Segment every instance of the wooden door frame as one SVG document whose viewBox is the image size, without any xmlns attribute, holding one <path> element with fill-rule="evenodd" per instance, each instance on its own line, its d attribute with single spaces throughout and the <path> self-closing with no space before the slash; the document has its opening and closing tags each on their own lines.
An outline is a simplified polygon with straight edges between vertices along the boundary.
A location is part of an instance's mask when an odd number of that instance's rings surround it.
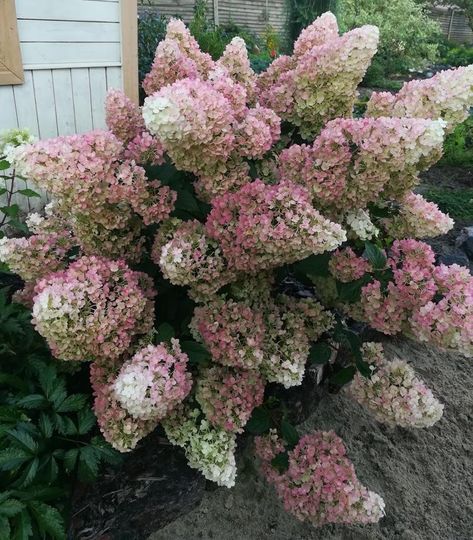
<svg viewBox="0 0 473 540">
<path fill-rule="evenodd" d="M 16 13 L 15 0 L 0 0 L 0 85 L 16 85 L 24 83 L 24 76 L 20 45 L 18 33 Z"/>
<path fill-rule="evenodd" d="M 121 33 L 122 41 L 121 45 L 123 86 L 125 94 L 135 103 L 139 104 L 138 57 L 138 21 L 137 0 L 120 0 L 121 8 Z"/>
</svg>

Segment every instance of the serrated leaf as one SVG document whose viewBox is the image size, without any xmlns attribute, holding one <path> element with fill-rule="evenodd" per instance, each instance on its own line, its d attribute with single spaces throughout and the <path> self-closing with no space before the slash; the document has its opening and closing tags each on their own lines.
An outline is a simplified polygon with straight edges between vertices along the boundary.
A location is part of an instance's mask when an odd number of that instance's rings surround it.
<svg viewBox="0 0 473 540">
<path fill-rule="evenodd" d="M 11 429 L 6 432 L 7 436 L 13 441 L 25 450 L 33 454 L 37 451 L 38 447 L 37 443 L 29 434 L 24 431 L 20 429 Z"/>
<path fill-rule="evenodd" d="M 342 369 L 330 377 L 330 382 L 337 385 L 342 386 L 350 382 L 353 378 L 356 372 L 356 367 L 352 365 L 342 368 Z"/>
<path fill-rule="evenodd" d="M 32 527 L 31 518 L 29 513 L 25 508 L 20 514 L 16 516 L 13 522 L 13 531 L 12 540 L 27 540 L 33 534 Z"/>
<path fill-rule="evenodd" d="M 86 408 L 78 412 L 77 418 L 78 418 L 77 426 L 78 428 L 78 433 L 82 435 L 88 433 L 96 423 L 96 417 L 91 409 Z"/>
<path fill-rule="evenodd" d="M 5 160 L 0 160 L 0 171 L 9 169 L 11 165 L 9 161 L 4 159 Z"/>
<path fill-rule="evenodd" d="M 271 465 L 277 470 L 281 473 L 286 471 L 289 467 L 289 457 L 287 452 L 281 452 L 271 460 Z"/>
<path fill-rule="evenodd" d="M 64 400 L 62 402 L 56 409 L 57 412 L 61 413 L 78 411 L 84 408 L 88 398 L 85 394 L 71 394 Z"/>
<path fill-rule="evenodd" d="M 77 427 L 73 420 L 67 416 L 62 416 L 61 421 L 56 423 L 57 429 L 60 434 L 69 436 L 74 435 L 78 433 Z M 59 416 L 61 415 L 56 415 Z"/>
<path fill-rule="evenodd" d="M 30 461 L 30 462 L 25 468 L 19 480 L 18 481 L 18 485 L 25 487 L 30 485 L 34 480 L 37 474 L 39 466 L 39 458 L 36 457 Z"/>
<path fill-rule="evenodd" d="M 271 427 L 271 417 L 267 407 L 261 406 L 254 409 L 250 418 L 246 425 L 246 430 L 251 433 L 256 435 L 260 435 L 268 431 Z"/>
<path fill-rule="evenodd" d="M 298 433 L 295 427 L 287 420 L 284 418 L 281 422 L 281 435 L 287 444 L 286 443 L 287 448 L 292 449 L 296 446 L 300 438 Z"/>
<path fill-rule="evenodd" d="M 17 230 L 26 234 L 30 232 L 26 224 L 16 219 L 10 219 L 8 222 L 9 227 L 13 228 Z"/>
<path fill-rule="evenodd" d="M 32 501 L 29 505 L 40 530 L 43 534 L 48 535 L 54 540 L 66 540 L 65 526 L 63 518 L 57 509 L 42 502 L 36 501 Z"/>
<path fill-rule="evenodd" d="M 329 268 L 329 262 L 332 255 L 328 252 L 322 254 L 316 255 L 312 255 L 305 259 L 294 264 L 293 267 L 296 271 L 308 275 L 319 276 L 326 277 L 330 275 Z"/>
<path fill-rule="evenodd" d="M 158 328 L 157 327 L 156 339 L 158 343 L 164 342 L 168 342 L 172 339 L 171 338 L 175 337 L 175 333 L 174 329 L 169 323 L 165 322 L 165 323 L 160 324 Z"/>
<path fill-rule="evenodd" d="M 17 401 L 17 406 L 27 409 L 39 409 L 43 407 L 48 404 L 44 396 L 40 394 L 32 394 L 22 398 Z"/>
<path fill-rule="evenodd" d="M 67 393 L 65 383 L 62 379 L 57 379 L 55 387 L 52 391 L 48 396 L 48 400 L 52 403 L 55 410 L 57 411 L 62 404 L 67 398 Z"/>
<path fill-rule="evenodd" d="M 53 432 L 53 424 L 50 418 L 46 413 L 42 412 L 41 412 L 39 417 L 38 424 L 40 430 L 44 437 L 48 439 L 52 436 Z"/>
<path fill-rule="evenodd" d="M 110 464 L 117 465 L 123 460 L 123 455 L 115 449 L 101 437 L 94 437 L 91 442 L 92 445 L 97 451 L 100 459 Z"/>
<path fill-rule="evenodd" d="M 354 303 L 359 301 L 361 297 L 362 288 L 368 283 L 369 283 L 371 279 L 369 275 L 365 274 L 362 278 L 348 283 L 337 282 L 337 290 L 340 301 L 348 303 Z"/>
<path fill-rule="evenodd" d="M 73 472 L 76 466 L 79 453 L 79 449 L 75 448 L 73 448 L 66 451 L 64 458 L 64 466 L 65 468 L 69 473 Z"/>
<path fill-rule="evenodd" d="M 34 485 L 28 487 L 27 491 L 15 491 L 15 495 L 19 498 L 24 501 L 38 500 L 47 501 L 51 501 L 56 500 L 63 497 L 65 493 L 64 490 L 58 487 L 39 485 L 34 484 Z"/>
<path fill-rule="evenodd" d="M 0 384 L 8 385 L 9 386 L 16 389 L 24 391 L 26 389 L 26 385 L 24 381 L 19 377 L 8 373 L 0 373 Z"/>
<path fill-rule="evenodd" d="M 0 515 L 6 516 L 8 517 L 12 517 L 16 515 L 22 511 L 25 507 L 25 505 L 19 501 L 15 499 L 7 499 L 0 504 Z"/>
<path fill-rule="evenodd" d="M 378 270 L 385 268 L 387 260 L 385 255 L 381 249 L 373 243 L 366 241 L 365 244 L 364 256 L 372 265 L 373 269 Z"/>
<path fill-rule="evenodd" d="M 56 460 L 54 456 L 50 456 L 50 460 L 49 461 L 48 466 L 45 472 L 48 479 L 48 483 L 53 484 L 56 479 L 58 475 L 58 465 Z"/>
<path fill-rule="evenodd" d="M 79 452 L 79 469 L 78 471 L 80 479 L 86 481 L 91 481 L 97 477 L 98 473 L 100 459 L 99 455 L 97 451 L 94 447 L 90 446 L 86 446 L 81 448 Z"/>
<path fill-rule="evenodd" d="M 4 516 L 0 516 L 0 540 L 11 540 L 11 530 L 8 518 Z"/>
<path fill-rule="evenodd" d="M 181 341 L 181 347 L 182 351 L 188 355 L 190 363 L 196 365 L 205 365 L 209 363 L 211 359 L 211 355 L 204 345 L 201 344 L 194 341 Z"/>
<path fill-rule="evenodd" d="M 332 350 L 329 344 L 325 342 L 319 342 L 315 343 L 311 346 L 308 359 L 310 364 L 317 365 L 321 365 L 326 364 L 330 359 L 332 354 Z"/>
<path fill-rule="evenodd" d="M 15 469 L 24 463 L 31 459 L 31 455 L 23 450 L 16 448 L 9 447 L 4 449 L 0 450 L 0 470 L 6 471 Z"/>
<path fill-rule="evenodd" d="M 16 192 L 27 197 L 41 197 L 41 195 L 33 190 L 28 188 L 24 188 L 26 189 L 21 189 Z"/>
</svg>

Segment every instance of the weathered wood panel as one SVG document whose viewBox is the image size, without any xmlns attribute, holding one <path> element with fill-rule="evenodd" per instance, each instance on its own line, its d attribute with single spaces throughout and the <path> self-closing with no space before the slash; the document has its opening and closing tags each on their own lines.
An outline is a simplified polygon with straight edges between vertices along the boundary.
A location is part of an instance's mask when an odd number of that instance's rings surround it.
<svg viewBox="0 0 473 540">
<path fill-rule="evenodd" d="M 431 15 L 440 25 L 444 36 L 452 41 L 460 43 L 473 43 L 473 31 L 464 12 L 460 10 L 441 6 L 437 6 L 432 9 Z"/>
</svg>

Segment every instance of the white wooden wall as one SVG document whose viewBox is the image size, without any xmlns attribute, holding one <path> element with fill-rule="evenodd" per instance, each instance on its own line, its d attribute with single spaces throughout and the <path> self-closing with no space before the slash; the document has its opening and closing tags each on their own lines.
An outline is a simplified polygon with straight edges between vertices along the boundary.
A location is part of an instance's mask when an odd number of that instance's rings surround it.
<svg viewBox="0 0 473 540">
<path fill-rule="evenodd" d="M 24 85 L 0 86 L 0 131 L 16 127 L 28 127 L 33 134 L 42 139 L 56 136 L 82 132 L 105 127 L 104 108 L 104 98 L 109 87 L 122 88 L 121 30 L 120 19 L 120 0 L 16 0 L 18 27 L 25 77 Z"/>
</svg>

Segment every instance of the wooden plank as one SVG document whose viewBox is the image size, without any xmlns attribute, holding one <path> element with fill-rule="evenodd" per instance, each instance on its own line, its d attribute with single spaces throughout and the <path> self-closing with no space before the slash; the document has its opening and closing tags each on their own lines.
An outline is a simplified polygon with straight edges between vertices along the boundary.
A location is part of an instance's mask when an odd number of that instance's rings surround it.
<svg viewBox="0 0 473 540">
<path fill-rule="evenodd" d="M 13 89 L 15 99 L 18 122 L 18 126 L 21 128 L 29 128 L 31 133 L 37 137 L 39 136 L 39 132 L 37 114 L 32 72 L 30 71 L 25 71 L 25 80 L 24 84 L 18 86 L 14 86 Z"/>
<path fill-rule="evenodd" d="M 85 22 L 42 20 L 18 20 L 18 26 L 21 42 L 96 42 L 120 42 L 120 28 L 118 22 L 110 22 L 106 23 L 98 22 Z"/>
<path fill-rule="evenodd" d="M 106 125 L 105 122 L 105 108 L 104 106 L 107 89 L 106 84 L 106 77 L 105 68 L 91 68 L 89 71 L 92 116 L 93 128 L 96 129 L 104 129 Z"/>
<path fill-rule="evenodd" d="M 71 69 L 72 89 L 73 98 L 76 130 L 79 134 L 93 129 L 92 112 L 90 89 L 89 69 L 85 68 Z"/>
<path fill-rule="evenodd" d="M 134 103 L 138 104 L 139 100 L 138 75 L 138 39 L 137 22 L 138 18 L 137 9 L 137 0 L 121 0 L 121 18 L 122 40 L 122 59 L 123 81 L 123 88 L 125 93 Z"/>
<path fill-rule="evenodd" d="M 121 59 L 120 43 L 60 43 L 22 43 L 21 46 L 25 69 L 32 65 L 43 64 L 53 68 L 55 64 L 69 65 L 73 68 L 73 64 L 87 64 L 87 62 L 103 63 L 105 65 L 115 62 L 119 62 Z"/>
<path fill-rule="evenodd" d="M 53 79 L 51 70 L 40 71 L 32 72 L 33 76 L 35 97 L 36 101 L 37 116 L 39 125 L 39 137 L 43 139 L 57 136 L 58 134 L 56 111 L 57 105 L 55 98 L 53 83 Z"/>
<path fill-rule="evenodd" d="M 108 67 L 106 70 L 107 86 L 107 90 L 112 88 L 121 89 L 123 88 L 122 71 L 121 67 Z"/>
<path fill-rule="evenodd" d="M 18 124 L 16 110 L 15 100 L 12 86 L 5 86 L 0 88 L 0 132 L 9 129 L 18 128 Z"/>
<path fill-rule="evenodd" d="M 74 103 L 72 91 L 71 69 L 52 69 L 54 92 L 56 105 L 57 127 L 59 135 L 67 135 L 75 133 L 76 129 L 74 107 Z"/>
<path fill-rule="evenodd" d="M 24 80 L 23 66 L 22 62 L 17 25 L 16 13 L 14 0 L 0 0 L 0 85 L 22 84 Z"/>
<path fill-rule="evenodd" d="M 75 21 L 118 22 L 120 12 L 118 2 L 103 2 L 95 0 L 88 1 L 86 0 L 17 0 L 17 15 L 18 19 L 37 19 Z"/>
</svg>

